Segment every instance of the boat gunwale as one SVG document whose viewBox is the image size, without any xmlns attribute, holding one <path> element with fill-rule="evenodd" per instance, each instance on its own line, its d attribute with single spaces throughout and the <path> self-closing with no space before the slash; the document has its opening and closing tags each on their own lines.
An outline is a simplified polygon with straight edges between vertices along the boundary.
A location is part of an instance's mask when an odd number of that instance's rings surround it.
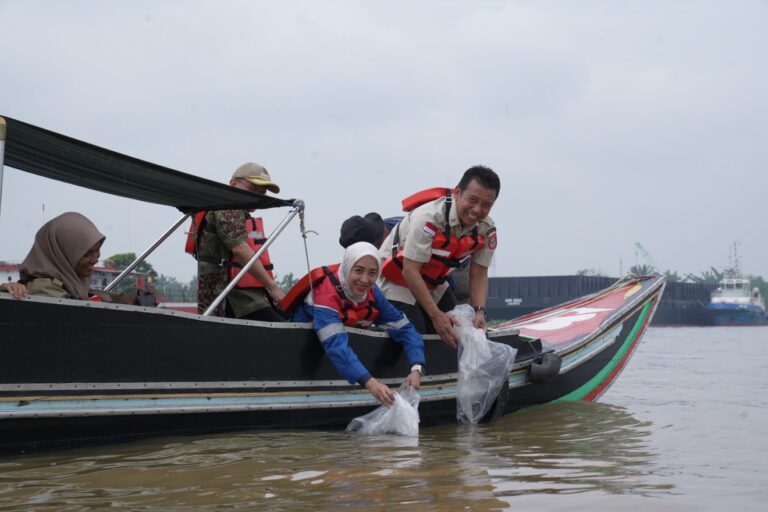
<svg viewBox="0 0 768 512">
<path fill-rule="evenodd" d="M 174 404 L 150 407 L 146 406 L 113 409 L 93 408 L 51 408 L 47 410 L 19 410 L 17 405 L 13 411 L 0 411 L 0 419 L 93 416 L 124 416 L 152 414 L 216 413 L 252 411 L 352 407 L 377 405 L 375 400 L 369 399 L 362 390 L 351 389 L 347 384 L 346 389 L 330 390 L 318 390 L 314 393 L 291 391 L 267 394 L 247 392 L 230 395 L 205 393 L 189 395 L 142 396 L 112 395 L 101 397 L 85 396 L 63 397 L 37 397 L 36 402 L 48 401 L 51 405 L 56 402 L 72 402 L 76 404 L 90 400 L 96 400 L 102 403 L 119 401 L 141 403 L 155 403 L 159 400 L 180 401 L 194 399 L 207 401 L 207 405 L 186 405 Z M 429 383 L 425 387 L 422 399 L 426 402 L 456 399 L 457 373 L 426 377 Z M 568 356 L 583 352 L 621 326 L 625 320 L 637 314 L 639 308 L 645 307 L 650 300 L 659 303 L 653 292 L 660 292 L 655 285 L 644 296 L 645 300 L 635 308 L 623 308 L 624 314 L 605 331 L 579 343 L 579 347 L 568 352 Z M 559 374 L 563 375 L 580 366 L 610 347 L 619 339 L 620 331 L 612 339 L 562 368 Z M 532 385 L 527 376 L 526 368 L 531 364 L 529 360 L 512 369 L 508 378 L 510 389 Z M 263 400 L 287 398 L 291 396 L 302 401 L 291 403 L 282 402 L 262 404 L 255 403 L 229 404 L 214 404 L 229 399 L 246 400 L 250 397 Z M 317 400 L 321 396 L 333 396 L 334 394 L 346 396 L 360 396 L 360 400 Z M 0 402 L 0 406 L 14 402 L 21 405 L 23 397 L 7 397 Z M 326 386 L 329 381 L 319 381 Z M 441 377 L 443 382 L 436 382 Z"/>
<path fill-rule="evenodd" d="M 620 308 L 614 311 L 593 331 L 577 342 L 569 343 L 559 347 L 555 344 L 549 344 L 544 339 L 521 335 L 519 336 L 523 339 L 540 339 L 543 345 L 559 356 L 563 356 L 580 349 L 584 345 L 591 343 L 592 340 L 601 336 L 613 328 L 620 322 L 622 318 L 631 316 L 648 301 L 650 297 L 655 293 L 663 294 L 663 290 L 666 285 L 666 278 L 663 276 L 659 276 L 656 282 L 652 283 L 647 289 L 643 290 Z M 552 309 L 558 308 L 553 306 Z"/>
<path fill-rule="evenodd" d="M 312 329 L 312 322 L 272 322 L 222 317 L 207 316 L 200 314 L 151 306 L 145 306 L 81 300 L 30 295 L 21 299 L 14 298 L 8 293 L 0 292 L 0 300 L 17 300 L 62 305 L 72 307 L 79 307 L 164 315 L 192 320 L 229 325 L 248 326 L 266 328 L 289 329 Z M 345 326 L 346 331 L 374 338 L 390 338 L 389 333 L 381 331 Z M 491 339 L 510 336 L 519 334 L 519 329 L 512 328 L 496 331 L 489 331 L 487 336 Z M 437 341 L 442 339 L 436 334 L 422 334 L 424 341 Z"/>
</svg>

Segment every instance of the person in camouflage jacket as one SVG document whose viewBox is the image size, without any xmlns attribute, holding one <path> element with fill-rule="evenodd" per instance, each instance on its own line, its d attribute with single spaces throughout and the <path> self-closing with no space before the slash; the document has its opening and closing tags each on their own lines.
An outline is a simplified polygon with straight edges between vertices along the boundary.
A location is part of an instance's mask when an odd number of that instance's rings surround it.
<svg viewBox="0 0 768 512">
<path fill-rule="evenodd" d="M 208 211 L 204 219 L 210 228 L 199 230 L 197 243 L 198 265 L 198 309 L 202 314 L 229 283 L 228 267 L 215 264 L 211 261 L 229 260 L 231 256 L 243 266 L 255 253 L 247 243 L 246 220 L 249 216 L 249 212 L 245 210 Z M 264 268 L 259 260 L 249 270 L 250 274 L 264 284 L 264 288 L 233 288 L 213 313 L 218 316 L 268 321 L 283 321 L 284 319 L 272 305 L 281 301 L 284 295 L 281 289 Z M 230 181 L 230 186 L 260 193 L 279 192 L 279 186 L 272 181 L 267 171 L 263 166 L 253 163 L 246 163 L 239 167 L 234 173 Z"/>
</svg>

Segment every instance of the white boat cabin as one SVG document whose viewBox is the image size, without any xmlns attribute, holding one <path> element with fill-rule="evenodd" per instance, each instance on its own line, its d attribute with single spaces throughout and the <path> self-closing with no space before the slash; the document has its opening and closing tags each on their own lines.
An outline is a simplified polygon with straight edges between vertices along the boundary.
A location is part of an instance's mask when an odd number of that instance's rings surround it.
<svg viewBox="0 0 768 512">
<path fill-rule="evenodd" d="M 764 308 L 764 304 L 758 287 L 752 288 L 749 280 L 741 278 L 727 278 L 720 281 L 720 285 L 712 294 L 711 302 L 714 304 L 722 303 L 735 304 L 753 304 L 758 305 Z"/>
</svg>

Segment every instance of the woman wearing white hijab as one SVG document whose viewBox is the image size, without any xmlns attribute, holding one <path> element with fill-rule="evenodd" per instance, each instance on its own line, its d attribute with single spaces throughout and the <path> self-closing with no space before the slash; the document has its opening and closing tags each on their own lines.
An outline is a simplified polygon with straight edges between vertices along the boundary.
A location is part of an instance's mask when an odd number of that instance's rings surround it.
<svg viewBox="0 0 768 512">
<path fill-rule="evenodd" d="M 374 323 L 384 328 L 395 341 L 403 345 L 412 368 L 406 379 L 406 384 L 418 389 L 425 361 L 423 340 L 406 317 L 389 303 L 375 284 L 381 270 L 380 257 L 377 248 L 366 242 L 359 242 L 351 245 L 346 249 L 338 272 L 326 278 L 314 288 L 313 292 L 297 310 L 293 320 L 299 322 L 311 322 L 327 354 L 339 373 L 352 384 L 357 383 L 366 388 L 380 402 L 390 406 L 394 401 L 394 391 L 374 378 L 361 362 L 349 345 L 346 331 L 343 319 L 355 318 L 357 312 L 378 311 L 378 316 L 370 320 L 362 320 L 358 325 L 367 326 Z"/>
</svg>

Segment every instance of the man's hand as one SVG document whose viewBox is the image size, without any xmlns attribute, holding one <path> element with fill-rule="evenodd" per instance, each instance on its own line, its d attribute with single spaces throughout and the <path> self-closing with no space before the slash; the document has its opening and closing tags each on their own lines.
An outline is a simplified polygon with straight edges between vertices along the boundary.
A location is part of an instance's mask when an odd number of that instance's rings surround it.
<svg viewBox="0 0 768 512">
<path fill-rule="evenodd" d="M 470 304 L 479 305 L 485 305 L 488 294 L 488 268 L 473 261 L 470 266 L 470 278 L 469 282 L 470 294 Z M 473 326 L 487 331 L 487 322 L 485 316 L 484 306 L 483 309 L 475 312 L 475 316 L 473 322 Z"/>
<path fill-rule="evenodd" d="M 280 287 L 275 283 L 271 283 L 273 284 L 266 288 L 268 293 L 275 303 L 275 304 L 279 305 L 282 301 L 285 295 Z"/>
<path fill-rule="evenodd" d="M 446 344 L 454 349 L 458 349 L 459 338 L 452 327 L 455 325 L 461 325 L 461 322 L 453 316 L 441 311 L 437 310 L 430 317 L 437 333 Z"/>
<path fill-rule="evenodd" d="M 279 305 L 285 295 L 280 288 L 264 268 L 261 261 L 257 260 L 251 266 L 248 271 L 250 275 L 258 280 L 264 285 L 267 292 L 276 304 Z M 240 265 L 245 266 L 255 253 L 247 243 L 241 243 L 232 248 L 232 252 L 235 259 Z"/>
<path fill-rule="evenodd" d="M 420 384 L 421 374 L 418 370 L 413 370 L 406 378 L 405 383 L 406 387 L 409 387 L 417 390 L 420 389 Z"/>
<path fill-rule="evenodd" d="M 458 338 L 453 330 L 453 325 L 460 325 L 460 322 L 454 317 L 440 311 L 420 273 L 423 263 L 404 258 L 403 269 L 403 277 L 409 289 L 415 298 L 417 302 L 429 316 L 436 331 L 447 345 L 453 348 L 458 348 Z"/>
<path fill-rule="evenodd" d="M 366 389 L 379 401 L 385 405 L 390 406 L 394 404 L 395 396 L 394 392 L 387 386 L 379 382 L 375 378 L 371 377 L 365 384 Z"/>
<path fill-rule="evenodd" d="M 477 311 L 474 318 L 473 322 L 473 326 L 476 328 L 482 329 L 483 331 L 487 331 L 487 322 L 485 317 L 485 313 L 482 311 Z"/>
</svg>

